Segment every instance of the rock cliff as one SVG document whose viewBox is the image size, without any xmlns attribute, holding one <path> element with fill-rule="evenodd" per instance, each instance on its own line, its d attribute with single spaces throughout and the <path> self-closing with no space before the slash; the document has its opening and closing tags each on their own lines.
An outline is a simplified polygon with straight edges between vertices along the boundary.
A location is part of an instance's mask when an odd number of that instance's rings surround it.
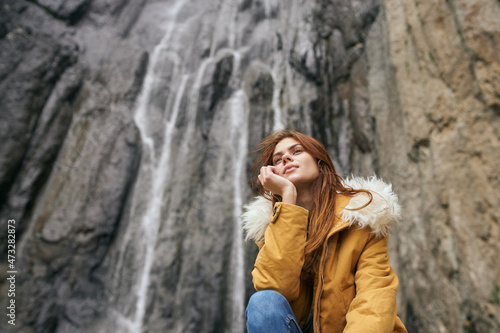
<svg viewBox="0 0 500 333">
<path fill-rule="evenodd" d="M 499 120 L 499 72 L 500 7 L 498 1 L 441 1 L 437 2 L 403 1 L 386 1 L 372 38 L 368 38 L 367 54 L 373 65 L 369 71 L 371 109 L 376 116 L 379 145 L 378 156 L 382 176 L 392 179 L 405 207 L 405 224 L 397 233 L 398 267 L 409 330 L 421 332 L 494 332 L 498 330 L 500 319 L 498 254 L 500 250 L 499 216 L 500 180 L 497 166 L 500 161 Z"/>
<path fill-rule="evenodd" d="M 500 269 L 495 258 L 499 255 L 500 145 L 500 2 L 492 0 L 441 0 L 427 3 L 407 0 L 362 1 L 332 0 L 190 0 L 131 1 L 125 0 L 18 1 L 4 0 L 0 9 L 0 232 L 6 236 L 7 220 L 16 219 L 16 327 L 0 321 L 0 328 L 15 332 L 244 332 L 244 304 L 253 291 L 250 276 L 257 247 L 243 243 L 239 220 L 242 205 L 253 197 L 249 177 L 255 143 L 276 128 L 295 127 L 321 140 L 328 149 L 340 173 L 380 176 L 393 183 L 403 205 L 404 223 L 391 235 L 391 259 L 400 279 L 399 313 L 410 332 L 494 332 L 500 330 Z M 7 305 L 7 259 L 0 261 L 0 305 Z M 7 255 L 7 238 L 0 238 L 1 252 Z"/>
</svg>

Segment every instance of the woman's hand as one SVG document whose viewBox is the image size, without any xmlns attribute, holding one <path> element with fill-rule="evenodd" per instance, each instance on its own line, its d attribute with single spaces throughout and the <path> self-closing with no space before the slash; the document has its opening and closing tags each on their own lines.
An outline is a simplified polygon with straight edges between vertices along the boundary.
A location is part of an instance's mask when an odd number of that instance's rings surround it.
<svg viewBox="0 0 500 333">
<path fill-rule="evenodd" d="M 287 179 L 276 174 L 275 167 L 273 166 L 263 166 L 260 170 L 258 177 L 258 184 L 264 187 L 264 189 L 282 197 L 282 202 L 292 204 L 296 204 L 297 193 L 295 185 Z"/>
</svg>

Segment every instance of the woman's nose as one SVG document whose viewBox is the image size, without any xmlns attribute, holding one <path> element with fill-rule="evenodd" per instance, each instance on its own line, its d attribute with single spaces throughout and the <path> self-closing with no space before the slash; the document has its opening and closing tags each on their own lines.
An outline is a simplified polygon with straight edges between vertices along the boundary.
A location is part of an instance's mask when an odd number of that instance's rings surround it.
<svg viewBox="0 0 500 333">
<path fill-rule="evenodd" d="M 286 153 L 282 156 L 283 163 L 284 162 L 288 162 L 292 161 L 292 156 L 290 154 Z"/>
</svg>

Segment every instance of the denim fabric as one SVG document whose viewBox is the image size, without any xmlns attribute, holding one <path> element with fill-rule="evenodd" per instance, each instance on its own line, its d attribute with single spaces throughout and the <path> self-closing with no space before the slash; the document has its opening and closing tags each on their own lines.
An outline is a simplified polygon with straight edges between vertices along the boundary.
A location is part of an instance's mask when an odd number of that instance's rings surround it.
<svg viewBox="0 0 500 333">
<path fill-rule="evenodd" d="M 289 304 L 285 297 L 277 292 L 269 290 L 263 290 L 252 295 L 249 301 L 245 314 L 247 322 L 247 329 L 248 333 L 302 333 L 297 321 Z"/>
</svg>

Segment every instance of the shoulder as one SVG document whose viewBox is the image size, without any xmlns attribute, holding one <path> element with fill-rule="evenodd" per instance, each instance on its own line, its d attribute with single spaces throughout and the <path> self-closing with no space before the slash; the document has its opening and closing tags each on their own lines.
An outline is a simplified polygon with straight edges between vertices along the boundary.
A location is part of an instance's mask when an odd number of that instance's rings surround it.
<svg viewBox="0 0 500 333">
<path fill-rule="evenodd" d="M 244 212 L 241 217 L 242 223 L 242 227 L 246 234 L 245 241 L 252 239 L 256 242 L 263 242 L 265 232 L 271 220 L 272 212 L 272 202 L 262 196 L 258 196 L 248 204 L 244 206 Z"/>
<path fill-rule="evenodd" d="M 363 189 L 369 191 L 372 195 L 372 202 L 365 207 L 363 207 L 370 199 L 367 193 L 360 193 L 352 197 L 340 213 L 341 219 L 351 225 L 360 228 L 369 228 L 370 232 L 376 236 L 383 237 L 387 236 L 390 230 L 395 224 L 401 220 L 401 208 L 398 202 L 398 197 L 394 192 L 391 185 L 374 176 L 367 178 L 356 177 L 345 179 L 344 181 L 346 185 L 355 189 Z"/>
<path fill-rule="evenodd" d="M 242 228 L 246 234 L 245 241 L 247 241 L 251 239 L 258 243 L 264 242 L 264 236 L 269 224 L 275 222 L 279 216 L 282 221 L 277 228 L 287 228 L 291 226 L 290 223 L 294 224 L 297 223 L 302 226 L 308 220 L 309 211 L 299 206 L 280 202 L 277 202 L 273 209 L 271 201 L 261 196 L 258 196 L 248 204 L 244 206 L 244 212 L 241 216 Z"/>
<path fill-rule="evenodd" d="M 363 189 L 369 191 L 372 195 L 372 201 L 368 206 L 358 209 L 368 202 L 369 196 L 365 193 L 360 193 L 352 197 L 348 197 L 339 195 L 336 205 L 336 213 L 342 221 L 348 224 L 362 229 L 366 229 L 374 235 L 382 237 L 387 236 L 390 230 L 401 218 L 400 214 L 401 210 L 397 196 L 393 191 L 391 185 L 376 177 L 363 178 L 359 177 L 353 177 L 344 180 L 345 185 L 357 189 Z M 261 196 L 258 196 L 248 204 L 244 206 L 244 212 L 241 217 L 242 223 L 242 228 L 245 232 L 247 241 L 251 239 L 257 242 L 263 242 L 265 232 L 271 221 L 273 207 L 271 201 Z"/>
</svg>

